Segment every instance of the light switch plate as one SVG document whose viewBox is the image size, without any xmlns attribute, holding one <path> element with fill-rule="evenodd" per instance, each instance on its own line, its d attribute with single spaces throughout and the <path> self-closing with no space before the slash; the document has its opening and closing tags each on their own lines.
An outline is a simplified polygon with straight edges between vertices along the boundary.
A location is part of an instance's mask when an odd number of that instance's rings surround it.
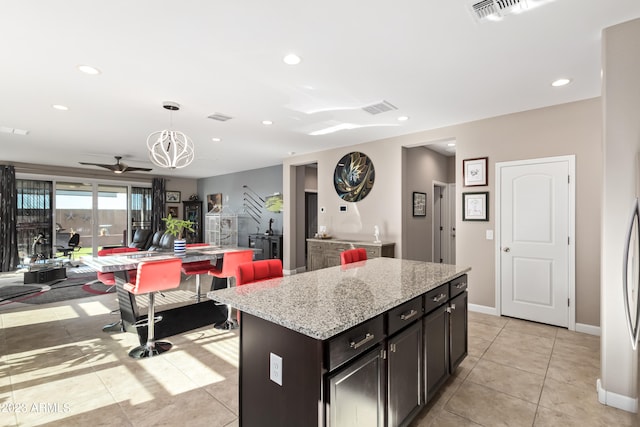
<svg viewBox="0 0 640 427">
<path fill-rule="evenodd" d="M 283 362 L 282 357 L 270 352 L 270 380 L 281 386 L 282 386 L 282 372 Z"/>
<path fill-rule="evenodd" d="M 493 230 L 486 230 L 486 239 L 489 240 L 493 240 L 494 236 Z"/>
</svg>

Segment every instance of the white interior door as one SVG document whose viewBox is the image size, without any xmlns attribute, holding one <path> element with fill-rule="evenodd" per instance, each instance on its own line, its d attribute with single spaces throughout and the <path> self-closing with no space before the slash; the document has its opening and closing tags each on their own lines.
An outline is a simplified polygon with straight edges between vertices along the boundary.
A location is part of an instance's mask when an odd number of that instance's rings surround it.
<svg viewBox="0 0 640 427">
<path fill-rule="evenodd" d="M 573 276 L 572 263 L 573 208 L 572 174 L 573 168 L 569 157 L 499 164 L 497 168 L 499 183 L 499 253 L 501 301 L 501 313 L 505 315 L 565 327 L 569 326 Z"/>
</svg>

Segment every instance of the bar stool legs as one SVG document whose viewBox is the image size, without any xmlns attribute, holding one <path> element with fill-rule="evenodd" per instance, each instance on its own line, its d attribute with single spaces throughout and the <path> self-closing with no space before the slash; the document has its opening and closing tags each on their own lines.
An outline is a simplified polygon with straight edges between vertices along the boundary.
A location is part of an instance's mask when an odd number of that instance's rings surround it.
<svg viewBox="0 0 640 427">
<path fill-rule="evenodd" d="M 238 324 L 236 320 L 232 316 L 232 307 L 229 305 L 227 305 L 227 318 L 224 322 L 214 325 L 214 329 L 225 330 L 230 330 L 238 328 Z M 231 288 L 232 285 L 230 280 L 235 279 L 232 275 L 231 277 L 227 277 L 227 288 Z"/>
<path fill-rule="evenodd" d="M 129 352 L 129 356 L 136 359 L 149 358 L 163 353 L 171 349 L 172 344 L 166 341 L 155 341 L 154 333 L 155 317 L 154 303 L 155 301 L 155 292 L 151 292 L 149 295 L 148 315 L 146 323 L 148 326 L 147 342 L 143 345 L 136 347 Z M 143 326 L 146 324 L 135 325 L 136 327 Z"/>
</svg>

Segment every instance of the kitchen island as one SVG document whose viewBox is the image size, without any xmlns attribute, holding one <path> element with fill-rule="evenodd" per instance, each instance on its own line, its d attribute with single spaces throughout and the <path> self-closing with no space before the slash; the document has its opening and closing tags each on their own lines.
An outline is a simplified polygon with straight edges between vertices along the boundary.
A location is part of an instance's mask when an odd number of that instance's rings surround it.
<svg viewBox="0 0 640 427">
<path fill-rule="evenodd" d="M 466 275 L 470 268 L 389 258 L 377 258 L 343 267 L 338 266 L 208 293 L 209 298 L 233 306 L 242 311 L 240 334 L 240 425 L 245 426 L 274 425 L 363 426 L 405 425 L 414 417 L 465 357 L 467 348 Z"/>
</svg>

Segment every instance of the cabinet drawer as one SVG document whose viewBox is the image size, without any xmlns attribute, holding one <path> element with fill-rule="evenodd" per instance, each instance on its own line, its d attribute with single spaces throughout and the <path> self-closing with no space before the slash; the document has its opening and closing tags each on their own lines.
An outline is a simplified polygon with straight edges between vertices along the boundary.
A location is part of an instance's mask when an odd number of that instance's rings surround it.
<svg viewBox="0 0 640 427">
<path fill-rule="evenodd" d="M 434 309 L 447 302 L 449 298 L 449 284 L 445 284 L 426 293 L 424 297 L 424 312 L 428 313 Z"/>
<path fill-rule="evenodd" d="M 380 257 L 381 255 L 381 248 L 377 246 L 361 245 L 355 245 L 356 248 L 363 248 L 367 251 L 368 258 L 373 258 Z"/>
<path fill-rule="evenodd" d="M 417 297 L 393 309 L 388 312 L 388 335 L 391 335 L 408 325 L 422 317 L 422 297 Z"/>
<path fill-rule="evenodd" d="M 329 340 L 328 344 L 329 362 L 329 370 L 331 371 L 377 344 L 385 338 L 383 324 L 383 316 L 380 315 L 337 336 Z"/>
<path fill-rule="evenodd" d="M 449 290 L 450 294 L 450 298 L 453 298 L 463 292 L 467 287 L 467 275 L 463 275 L 449 282 L 450 289 Z"/>
</svg>

